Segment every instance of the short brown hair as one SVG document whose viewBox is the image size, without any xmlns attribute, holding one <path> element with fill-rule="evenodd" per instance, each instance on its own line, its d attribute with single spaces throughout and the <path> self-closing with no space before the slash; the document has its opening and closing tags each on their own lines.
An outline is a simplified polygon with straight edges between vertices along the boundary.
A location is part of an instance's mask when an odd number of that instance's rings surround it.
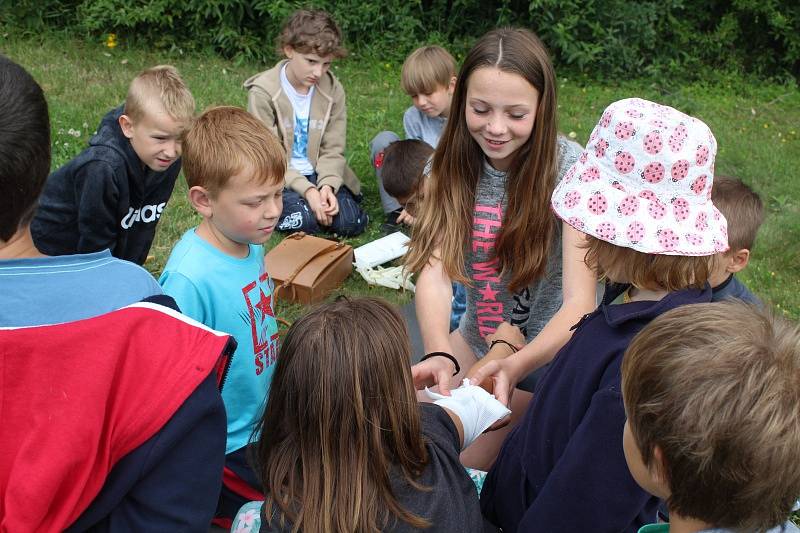
<svg viewBox="0 0 800 533">
<path fill-rule="evenodd" d="M 288 46 L 300 53 L 311 53 L 321 56 L 326 56 L 330 55 L 337 58 L 345 57 L 347 53 L 346 49 L 342 46 L 342 33 L 332 16 L 324 10 L 303 10 L 296 10 L 286 22 L 278 38 L 278 51 L 282 56 L 284 47 Z"/>
<path fill-rule="evenodd" d="M 439 87 L 448 87 L 452 78 L 456 75 L 456 64 L 454 59 L 448 51 L 439 46 L 432 45 L 418 48 L 407 57 L 403 64 L 401 74 L 401 85 L 404 91 L 411 96 L 418 94 L 429 94 L 433 92 Z"/>
<path fill-rule="evenodd" d="M 622 390 L 630 428 L 646 466 L 652 468 L 655 448 L 662 450 L 663 469 L 657 470 L 668 485 L 671 493 L 668 502 L 671 511 L 720 527 L 746 531 L 763 531 L 785 522 L 800 491 L 800 328 L 753 306 L 733 300 L 724 302 L 689 305 L 674 309 L 655 319 L 635 337 L 626 351 L 622 367 Z"/>
<path fill-rule="evenodd" d="M 613 281 L 625 282 L 642 289 L 675 291 L 687 288 L 702 288 L 708 280 L 713 259 L 707 256 L 681 256 L 658 254 L 647 254 L 626 247 L 618 246 L 587 234 L 585 262 L 589 268 L 594 270 L 599 278 L 607 278 Z"/>
<path fill-rule="evenodd" d="M 124 113 L 134 121 L 140 120 L 148 111 L 152 111 L 154 103 L 160 105 L 166 113 L 175 119 L 182 120 L 188 120 L 193 117 L 195 110 L 195 100 L 176 68 L 170 65 L 159 65 L 140 72 L 132 81 L 129 87 L 124 107 Z"/>
<path fill-rule="evenodd" d="M 383 161 L 381 168 L 381 177 L 385 191 L 396 198 L 409 198 L 417 192 L 419 182 L 426 163 L 430 158 L 434 151 L 432 147 L 423 141 L 416 139 L 407 139 L 393 142 L 385 149 Z"/>
<path fill-rule="evenodd" d="M 282 147 L 275 135 L 270 132 L 263 123 L 241 108 L 230 106 L 221 106 L 208 109 L 196 120 L 186 135 L 183 144 L 183 155 L 182 160 L 183 170 L 189 187 L 202 186 L 212 195 L 224 188 L 230 178 L 247 167 L 251 168 L 255 179 L 260 183 L 277 182 L 283 179 L 286 169 L 285 155 Z"/>
<path fill-rule="evenodd" d="M 728 239 L 730 247 L 729 252 L 735 252 L 742 249 L 752 250 L 757 233 L 764 219 L 763 202 L 758 194 L 736 177 L 716 176 L 713 181 L 711 196 L 712 202 L 727 220 Z"/>
</svg>

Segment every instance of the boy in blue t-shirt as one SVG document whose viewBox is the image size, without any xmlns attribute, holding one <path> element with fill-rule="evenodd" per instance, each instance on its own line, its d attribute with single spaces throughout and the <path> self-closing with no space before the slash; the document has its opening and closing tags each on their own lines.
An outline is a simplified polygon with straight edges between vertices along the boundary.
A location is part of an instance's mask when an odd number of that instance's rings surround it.
<svg viewBox="0 0 800 533">
<path fill-rule="evenodd" d="M 272 283 L 264 267 L 263 246 L 276 228 L 282 208 L 285 162 L 280 144 L 261 122 L 242 109 L 234 107 L 216 107 L 203 113 L 188 132 L 184 141 L 183 167 L 189 189 L 189 199 L 193 207 L 203 218 L 199 226 L 186 232 L 174 248 L 160 279 L 164 292 L 175 299 L 183 313 L 212 328 L 231 334 L 238 342 L 222 395 L 227 413 L 226 463 L 218 517 L 231 518 L 241 505 L 262 492 L 258 481 L 246 463 L 245 450 L 255 423 L 260 417 L 268 393 L 276 355 L 277 325 L 274 314 Z"/>
</svg>

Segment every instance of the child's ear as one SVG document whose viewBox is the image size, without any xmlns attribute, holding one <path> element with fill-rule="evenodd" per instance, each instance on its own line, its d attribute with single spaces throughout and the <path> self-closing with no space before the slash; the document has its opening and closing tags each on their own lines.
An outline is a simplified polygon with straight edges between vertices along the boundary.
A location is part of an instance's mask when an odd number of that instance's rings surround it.
<svg viewBox="0 0 800 533">
<path fill-rule="evenodd" d="M 129 139 L 133 137 L 133 122 L 128 115 L 123 114 L 119 117 L 118 122 L 122 131 L 124 136 Z"/>
<path fill-rule="evenodd" d="M 656 444 L 653 449 L 653 457 L 649 469 L 651 473 L 653 481 L 655 481 L 658 486 L 659 492 L 658 497 L 666 500 L 671 493 L 669 485 L 669 481 L 666 475 L 668 470 L 666 461 L 662 449 Z"/>
<path fill-rule="evenodd" d="M 737 273 L 746 267 L 749 261 L 750 252 L 749 249 L 741 249 L 731 254 L 731 260 L 728 266 L 728 271 L 733 273 Z"/>
<path fill-rule="evenodd" d="M 283 52 L 286 57 L 291 60 L 292 59 L 294 54 L 294 50 L 292 46 L 286 45 L 283 48 Z"/>
<path fill-rule="evenodd" d="M 192 186 L 188 192 L 188 198 L 193 208 L 202 216 L 206 218 L 210 218 L 214 212 L 211 203 L 211 195 L 204 187 L 198 186 Z"/>
<path fill-rule="evenodd" d="M 454 92 L 456 84 L 456 80 L 457 80 L 456 76 L 452 76 L 448 85 L 447 90 L 448 94 L 452 95 Z"/>
</svg>

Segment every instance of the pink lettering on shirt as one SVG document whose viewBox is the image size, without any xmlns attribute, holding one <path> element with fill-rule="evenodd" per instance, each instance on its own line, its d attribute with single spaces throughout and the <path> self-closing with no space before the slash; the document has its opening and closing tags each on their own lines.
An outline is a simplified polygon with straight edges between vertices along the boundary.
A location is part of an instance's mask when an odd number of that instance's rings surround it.
<svg viewBox="0 0 800 533">
<path fill-rule="evenodd" d="M 487 261 L 475 261 L 470 265 L 473 273 L 472 279 L 479 295 L 475 311 L 480 335 L 484 337 L 494 332 L 499 324 L 503 321 L 503 303 L 496 300 L 499 291 L 497 287 L 501 280 L 498 268 L 499 262 L 496 257 Z M 496 239 L 501 227 L 503 214 L 501 204 L 490 205 L 476 204 L 474 209 L 473 224 L 471 235 L 471 251 L 476 252 L 482 252 L 487 255 L 494 250 Z"/>
</svg>

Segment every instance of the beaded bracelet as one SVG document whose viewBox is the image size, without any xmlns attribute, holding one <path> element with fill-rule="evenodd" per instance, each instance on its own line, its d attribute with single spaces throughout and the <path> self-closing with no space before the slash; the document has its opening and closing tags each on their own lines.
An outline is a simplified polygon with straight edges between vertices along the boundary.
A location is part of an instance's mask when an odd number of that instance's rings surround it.
<svg viewBox="0 0 800 533">
<path fill-rule="evenodd" d="M 420 359 L 420 362 L 424 361 L 430 358 L 435 356 L 439 356 L 447 358 L 455 365 L 455 370 L 453 376 L 457 375 L 460 371 L 460 366 L 458 362 L 455 357 L 450 354 L 446 352 L 439 351 L 435 351 L 427 354 Z"/>
<path fill-rule="evenodd" d="M 496 339 L 491 342 L 490 347 L 490 351 L 497 344 L 503 344 L 508 346 L 512 351 L 512 353 L 516 353 L 518 350 L 518 348 L 510 342 L 506 340 L 502 339 Z"/>
</svg>

